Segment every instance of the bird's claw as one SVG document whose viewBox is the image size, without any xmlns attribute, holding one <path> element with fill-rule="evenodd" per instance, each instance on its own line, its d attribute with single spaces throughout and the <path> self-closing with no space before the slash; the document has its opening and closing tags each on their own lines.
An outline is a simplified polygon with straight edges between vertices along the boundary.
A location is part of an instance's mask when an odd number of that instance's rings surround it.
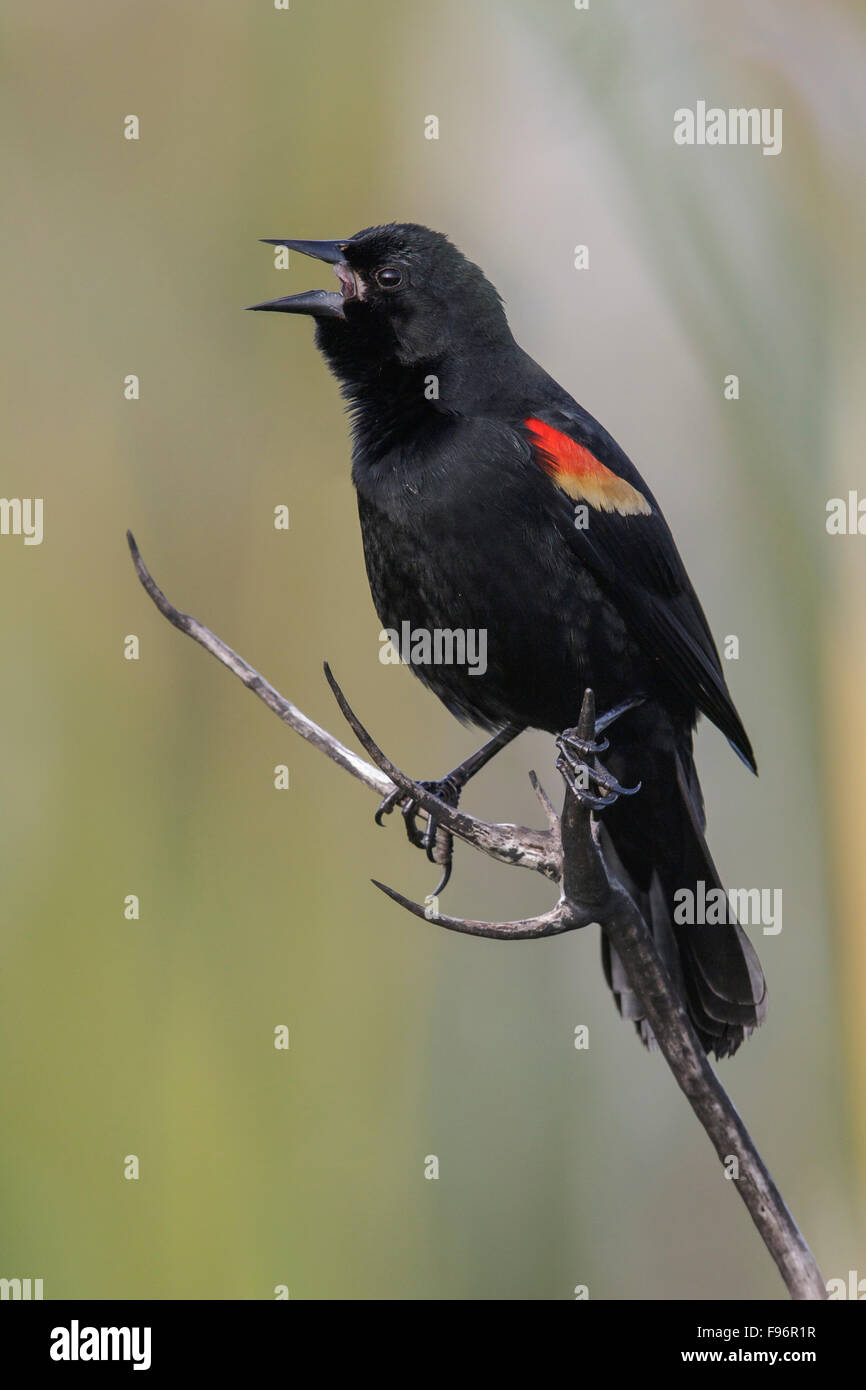
<svg viewBox="0 0 866 1390">
<path fill-rule="evenodd" d="M 399 805 L 404 822 L 407 838 L 414 847 L 422 847 L 424 832 L 417 824 L 417 818 L 420 809 L 417 802 L 409 795 L 396 786 L 380 803 L 375 814 L 375 822 L 380 828 L 384 826 L 384 817 L 391 814 Z M 427 790 L 434 784 L 421 783 Z"/>
<path fill-rule="evenodd" d="M 425 826 L 419 825 L 418 818 L 421 808 L 413 797 L 396 788 L 380 802 L 375 815 L 375 823 L 380 826 L 384 825 L 383 817 L 390 814 L 399 804 L 409 842 L 415 847 L 424 849 L 429 861 L 442 867 L 442 877 L 433 892 L 434 897 L 441 893 L 450 879 L 453 861 L 453 837 L 450 832 L 440 825 L 434 813 L 425 812 L 427 818 Z M 422 788 L 454 808 L 459 804 L 461 786 L 450 776 L 440 780 L 425 780 L 417 783 Z"/>
<path fill-rule="evenodd" d="M 392 791 L 385 797 L 380 802 L 375 814 L 374 819 L 377 826 L 384 827 L 384 822 L 383 817 L 392 813 L 396 805 L 405 798 L 399 787 L 394 787 Z"/>
<path fill-rule="evenodd" d="M 592 740 L 581 737 L 576 729 L 564 730 L 557 740 L 559 755 L 556 762 L 556 767 L 580 803 L 593 810 L 604 810 L 614 804 L 621 796 L 633 796 L 640 790 L 642 783 L 627 788 L 599 762 L 598 754 L 609 747 L 608 739 Z"/>
</svg>

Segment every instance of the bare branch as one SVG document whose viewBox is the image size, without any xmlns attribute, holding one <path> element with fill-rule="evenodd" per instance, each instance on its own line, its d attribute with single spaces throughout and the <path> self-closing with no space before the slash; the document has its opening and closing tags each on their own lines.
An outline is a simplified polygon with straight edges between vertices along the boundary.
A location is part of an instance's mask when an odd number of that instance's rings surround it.
<svg viewBox="0 0 866 1390">
<path fill-rule="evenodd" d="M 593 832 L 591 811 L 581 803 L 567 777 L 562 822 L 564 911 L 595 914 L 614 949 L 643 1008 L 659 1048 L 723 1163 L 737 1159 L 735 1185 L 794 1300 L 826 1300 L 827 1288 L 815 1260 L 742 1121 L 709 1062 L 682 1001 L 667 972 L 645 921 L 629 895 L 608 873 Z M 577 736 L 589 743 L 596 727 L 592 691 L 585 692 Z"/>
<path fill-rule="evenodd" d="M 560 934 L 587 925 L 585 921 L 576 920 L 562 899 L 548 912 L 537 917 L 502 923 L 494 923 L 452 917 L 439 912 L 434 898 L 424 905 L 413 902 L 397 891 L 374 879 L 373 884 L 395 902 L 416 916 L 449 930 L 465 934 L 499 940 L 526 940 Z"/>
<path fill-rule="evenodd" d="M 434 810 L 441 825 L 500 862 L 530 868 L 555 881 L 560 871 L 558 835 L 506 823 L 491 824 L 454 809 L 397 769 L 379 749 L 351 709 L 326 664 L 326 676 L 343 713 L 377 766 L 371 766 L 287 700 L 238 654 L 194 617 L 180 612 L 158 587 L 142 558 L 132 533 L 127 531 L 127 541 L 140 582 L 161 613 L 180 631 L 190 636 L 230 670 L 284 722 L 341 767 L 384 798 L 396 788 L 409 794 L 424 811 Z"/>
<path fill-rule="evenodd" d="M 552 803 L 534 770 L 530 770 L 528 776 L 534 791 L 545 813 L 550 830 L 559 837 L 559 817 Z"/>
<path fill-rule="evenodd" d="M 158 587 L 143 562 L 131 533 L 126 535 L 141 584 L 166 619 L 213 654 L 286 723 L 335 762 L 384 798 L 397 788 L 451 832 L 501 862 L 530 867 L 552 879 L 562 878 L 562 896 L 553 908 L 538 917 L 502 923 L 491 923 L 442 915 L 434 898 L 421 906 L 373 879 L 377 887 L 410 913 L 455 932 L 502 940 L 532 939 L 560 934 L 599 920 L 625 970 L 663 1055 L 722 1161 L 738 1159 L 737 1188 L 793 1299 L 826 1299 L 826 1287 L 813 1256 L 736 1111 L 708 1061 L 679 994 L 667 974 L 648 927 L 628 893 L 609 874 L 598 845 L 593 810 L 610 803 L 610 798 L 581 794 L 560 757 L 566 788 L 561 824 L 533 772 L 531 780 L 549 821 L 546 833 L 508 824 L 488 824 L 448 805 L 394 767 L 360 722 L 327 667 L 326 675 L 342 711 L 376 766 L 371 766 L 304 715 L 219 638 L 191 616 L 178 612 Z M 629 702 L 596 721 L 593 691 L 586 690 L 574 746 L 592 746 L 599 732 L 638 700 Z"/>
<path fill-rule="evenodd" d="M 627 973 L 630 983 L 641 1002 L 657 1042 L 675 1078 L 705 1130 L 722 1163 L 737 1159 L 737 1176 L 732 1181 L 775 1262 L 793 1300 L 822 1300 L 828 1298 L 826 1286 L 813 1254 L 786 1205 L 749 1134 L 708 1059 L 680 999 L 671 982 L 646 925 L 630 897 L 617 887 L 600 911 L 603 928 Z"/>
<path fill-rule="evenodd" d="M 159 610 L 178 630 L 190 636 L 230 670 L 283 721 L 337 764 L 382 797 L 393 791 L 393 783 L 378 769 L 371 766 L 304 714 L 270 685 L 261 675 L 211 631 L 192 616 L 182 613 L 172 605 L 153 579 L 141 556 L 133 535 L 128 530 L 127 541 L 140 582 Z"/>
<path fill-rule="evenodd" d="M 487 823 L 455 808 L 406 775 L 388 759 L 353 711 L 329 667 L 325 662 L 324 671 L 341 711 L 370 757 L 398 788 L 409 796 L 425 811 L 435 813 L 438 824 L 499 861 L 534 869 L 552 879 L 559 878 L 560 866 L 558 833 L 539 831 L 506 823 Z"/>
</svg>

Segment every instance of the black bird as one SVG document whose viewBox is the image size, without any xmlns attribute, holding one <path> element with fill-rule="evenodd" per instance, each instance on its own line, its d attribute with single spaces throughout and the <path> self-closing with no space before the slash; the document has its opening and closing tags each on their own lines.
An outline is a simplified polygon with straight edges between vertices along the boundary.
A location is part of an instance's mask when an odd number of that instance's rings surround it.
<svg viewBox="0 0 866 1390">
<path fill-rule="evenodd" d="M 566 771 L 588 773 L 595 790 L 583 795 L 604 811 L 602 839 L 610 865 L 636 898 L 684 998 L 705 1049 L 729 1056 L 766 1014 L 766 986 L 754 949 L 731 914 L 722 925 L 684 924 L 683 889 L 699 896 L 722 887 L 705 842 L 703 805 L 691 748 L 699 712 L 715 722 L 747 766 L 756 771 L 751 745 L 729 694 L 711 632 L 660 508 L 638 471 L 607 431 L 518 346 L 510 330 L 500 296 L 484 274 L 443 235 L 412 223 L 368 228 L 341 242 L 272 241 L 334 265 L 339 291 L 315 290 L 251 307 L 314 316 L 317 342 L 348 403 L 354 435 L 353 466 L 368 578 L 382 627 L 399 633 L 486 633 L 486 668 L 434 660 L 434 650 L 413 652 L 413 670 L 459 719 L 498 733 L 450 779 L 430 785 L 454 801 L 467 777 L 526 726 L 561 734 L 576 724 L 585 687 L 619 721 L 607 766 L 561 737 Z M 605 973 L 622 1014 L 634 1019 L 645 1041 L 648 1030 L 618 960 L 602 942 Z"/>
</svg>

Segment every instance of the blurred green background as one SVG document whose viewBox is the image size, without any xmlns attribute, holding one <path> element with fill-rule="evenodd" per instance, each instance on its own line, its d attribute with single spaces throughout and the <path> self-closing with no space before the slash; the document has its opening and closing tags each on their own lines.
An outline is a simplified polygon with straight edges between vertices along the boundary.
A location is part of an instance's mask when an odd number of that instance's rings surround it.
<svg viewBox="0 0 866 1390">
<path fill-rule="evenodd" d="M 569 1 L 294 0 L 284 13 L 269 0 L 90 0 L 78 6 L 10 0 L 3 26 L 5 495 L 45 497 L 44 545 L 1 538 L 4 765 L 0 826 L 4 908 L 0 1017 L 4 1119 L 0 1159 L 0 1276 L 43 1277 L 46 1297 L 271 1298 L 276 1284 L 305 1299 L 568 1299 L 584 1283 L 593 1299 L 780 1297 L 780 1279 L 668 1071 L 618 1018 L 601 975 L 597 928 L 543 943 L 494 943 L 450 935 L 402 914 L 368 883 L 373 875 L 422 898 L 434 880 L 397 825 L 375 830 L 371 795 L 284 728 L 227 673 L 159 617 L 138 586 L 123 542 L 128 525 L 168 596 L 217 631 L 308 713 L 346 737 L 320 668 L 327 657 L 361 716 L 399 764 L 420 777 L 442 774 L 475 743 L 405 671 L 381 665 L 348 472 L 347 421 L 304 321 L 243 313 L 245 304 L 325 283 L 312 261 L 279 273 L 258 237 L 342 237 L 376 221 L 415 219 L 446 231 L 499 285 L 519 341 L 613 431 L 659 495 L 717 636 L 739 635 L 741 655 L 727 673 L 762 767 L 756 783 L 708 727 L 698 740 L 714 855 L 730 884 L 784 888 L 784 930 L 755 940 L 771 985 L 770 1021 L 721 1074 L 829 1278 L 866 1270 L 866 948 L 863 931 L 866 540 L 825 534 L 825 500 L 863 484 L 864 6 L 756 0 L 634 0 L 577 11 Z M 675 146 L 672 112 L 698 102 L 784 108 L 784 152 Z M 527 915 L 551 903 L 552 886 L 459 848 L 448 910 L 491 918 Z M 465 804 L 479 814 L 540 823 L 526 769 L 559 795 L 550 739 L 527 735 L 478 780 Z M 141 400 L 123 399 L 126 374 L 140 375 Z M 278 503 L 292 509 L 288 534 L 271 524 Z M 275 1025 L 290 1026 L 290 1051 L 274 1051 Z M 725 374 L 740 376 L 740 400 L 723 399 Z M 291 790 L 274 790 L 273 767 L 286 762 Z M 590 246 L 590 270 L 572 268 L 576 244 Z M 139 635 L 140 661 L 123 659 L 125 635 Z M 575 1025 L 590 1026 L 590 1050 L 573 1049 Z M 140 1157 L 140 1180 L 123 1179 L 125 1155 Z M 140 894 L 141 920 L 123 918 L 129 893 Z M 140 140 L 122 138 L 127 114 L 140 117 Z M 425 1155 L 439 1156 L 440 1180 L 424 1180 Z M 439 141 L 423 138 L 428 114 L 440 118 Z"/>
</svg>

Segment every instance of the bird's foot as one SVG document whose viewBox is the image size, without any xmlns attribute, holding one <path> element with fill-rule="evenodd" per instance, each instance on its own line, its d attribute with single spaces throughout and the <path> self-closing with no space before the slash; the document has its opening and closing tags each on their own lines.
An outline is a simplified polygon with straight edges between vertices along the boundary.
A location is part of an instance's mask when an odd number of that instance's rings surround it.
<svg viewBox="0 0 866 1390">
<path fill-rule="evenodd" d="M 375 817 L 377 824 L 382 825 L 384 816 L 390 814 L 399 804 L 409 840 L 413 846 L 425 849 L 429 860 L 442 867 L 442 876 L 431 898 L 436 897 L 446 886 L 451 876 L 453 856 L 453 838 L 450 832 L 438 822 L 435 812 L 424 811 L 428 819 L 423 827 L 418 824 L 420 809 L 417 801 L 396 787 L 380 804 Z M 501 750 L 517 737 L 522 730 L 522 726 L 509 724 L 505 726 L 443 778 L 433 781 L 425 781 L 417 784 L 455 810 L 458 806 L 461 793 L 466 784 Z"/>
<path fill-rule="evenodd" d="M 430 862 L 439 865 L 442 870 L 441 878 L 431 896 L 436 897 L 443 891 L 451 876 L 453 861 L 453 837 L 447 829 L 440 825 L 435 813 L 425 812 L 427 819 L 424 825 L 419 824 L 420 807 L 416 800 L 396 788 L 381 801 L 375 815 L 376 825 L 383 826 L 384 816 L 389 815 L 399 805 L 409 842 L 415 847 L 424 849 Z M 417 784 L 456 810 L 463 786 L 451 774 L 440 780 L 424 780 Z"/>
<path fill-rule="evenodd" d="M 633 796 L 641 789 L 641 782 L 632 787 L 623 786 L 600 762 L 599 755 L 609 748 L 609 740 L 598 736 L 601 730 L 609 726 L 617 716 L 641 701 L 636 700 L 596 719 L 593 737 L 586 737 L 583 730 L 577 727 L 565 730 L 556 739 L 558 751 L 556 767 L 580 803 L 593 810 L 602 811 L 614 804 L 622 796 Z"/>
</svg>

